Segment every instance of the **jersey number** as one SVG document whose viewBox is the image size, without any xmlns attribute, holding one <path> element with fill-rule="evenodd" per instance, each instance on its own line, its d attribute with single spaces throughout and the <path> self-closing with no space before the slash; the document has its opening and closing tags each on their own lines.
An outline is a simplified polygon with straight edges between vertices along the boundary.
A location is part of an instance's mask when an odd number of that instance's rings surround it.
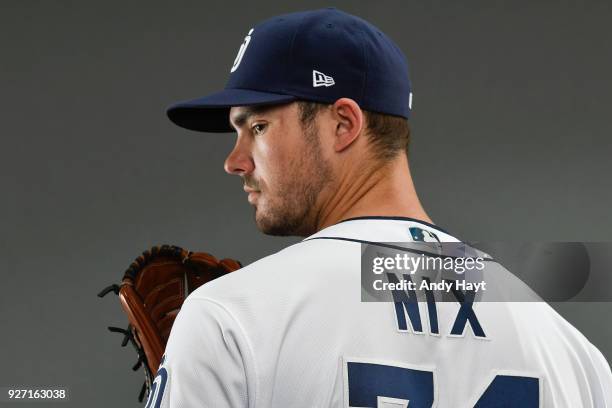
<svg viewBox="0 0 612 408">
<path fill-rule="evenodd" d="M 346 370 L 348 386 L 348 407 L 355 407 L 380 408 L 384 407 L 403 408 L 430 408 L 434 405 L 435 388 L 433 372 L 380 364 L 347 361 Z M 490 408 L 494 407 L 515 408 L 538 408 L 540 399 L 539 378 L 510 375 L 497 375 L 476 402 L 473 408 Z"/>
</svg>

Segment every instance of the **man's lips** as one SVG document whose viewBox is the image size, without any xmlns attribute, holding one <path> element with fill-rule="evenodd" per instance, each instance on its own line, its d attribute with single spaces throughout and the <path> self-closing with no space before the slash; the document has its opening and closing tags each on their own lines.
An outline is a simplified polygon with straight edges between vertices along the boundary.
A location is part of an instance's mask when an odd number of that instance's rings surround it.
<svg viewBox="0 0 612 408">
<path fill-rule="evenodd" d="M 245 185 L 243 188 L 245 192 L 250 194 L 251 193 L 258 193 L 261 191 L 252 188 Z"/>
<path fill-rule="evenodd" d="M 248 201 L 250 204 L 254 204 L 258 195 L 260 194 L 260 191 L 252 188 L 245 185 L 243 188 L 246 193 L 248 193 Z"/>
</svg>

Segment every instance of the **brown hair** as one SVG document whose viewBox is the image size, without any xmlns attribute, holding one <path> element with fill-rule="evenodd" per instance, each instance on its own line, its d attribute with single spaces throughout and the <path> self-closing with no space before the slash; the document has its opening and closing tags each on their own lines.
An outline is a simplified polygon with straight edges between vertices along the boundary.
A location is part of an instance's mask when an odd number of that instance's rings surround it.
<svg viewBox="0 0 612 408">
<path fill-rule="evenodd" d="M 403 150 L 408 156 L 410 137 L 411 132 L 408 120 L 402 117 L 384 114 L 368 111 L 364 111 L 366 122 L 366 132 L 370 142 L 374 149 L 375 157 L 382 161 L 387 161 L 396 157 L 399 152 Z M 331 105 L 314 102 L 306 101 L 298 101 L 300 113 L 300 120 L 304 128 L 310 127 L 319 112 Z"/>
</svg>

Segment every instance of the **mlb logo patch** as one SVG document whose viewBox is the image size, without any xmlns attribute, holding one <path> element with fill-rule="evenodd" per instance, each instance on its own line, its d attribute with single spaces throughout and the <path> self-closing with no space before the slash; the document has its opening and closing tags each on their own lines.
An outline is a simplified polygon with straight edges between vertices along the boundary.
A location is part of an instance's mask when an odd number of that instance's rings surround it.
<svg viewBox="0 0 612 408">
<path fill-rule="evenodd" d="M 427 242 L 440 242 L 439 238 L 432 232 L 416 227 L 409 227 L 409 231 L 414 241 Z"/>
</svg>

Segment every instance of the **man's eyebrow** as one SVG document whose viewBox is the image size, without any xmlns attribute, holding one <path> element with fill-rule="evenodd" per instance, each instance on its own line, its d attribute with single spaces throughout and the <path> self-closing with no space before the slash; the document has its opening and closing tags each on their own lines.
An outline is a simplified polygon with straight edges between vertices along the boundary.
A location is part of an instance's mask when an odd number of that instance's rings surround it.
<svg viewBox="0 0 612 408">
<path fill-rule="evenodd" d="M 230 124 L 235 130 L 243 126 L 248 120 L 251 116 L 264 112 L 271 108 L 268 106 L 251 106 L 246 108 L 239 113 L 234 116 L 235 117 L 230 118 Z"/>
</svg>

